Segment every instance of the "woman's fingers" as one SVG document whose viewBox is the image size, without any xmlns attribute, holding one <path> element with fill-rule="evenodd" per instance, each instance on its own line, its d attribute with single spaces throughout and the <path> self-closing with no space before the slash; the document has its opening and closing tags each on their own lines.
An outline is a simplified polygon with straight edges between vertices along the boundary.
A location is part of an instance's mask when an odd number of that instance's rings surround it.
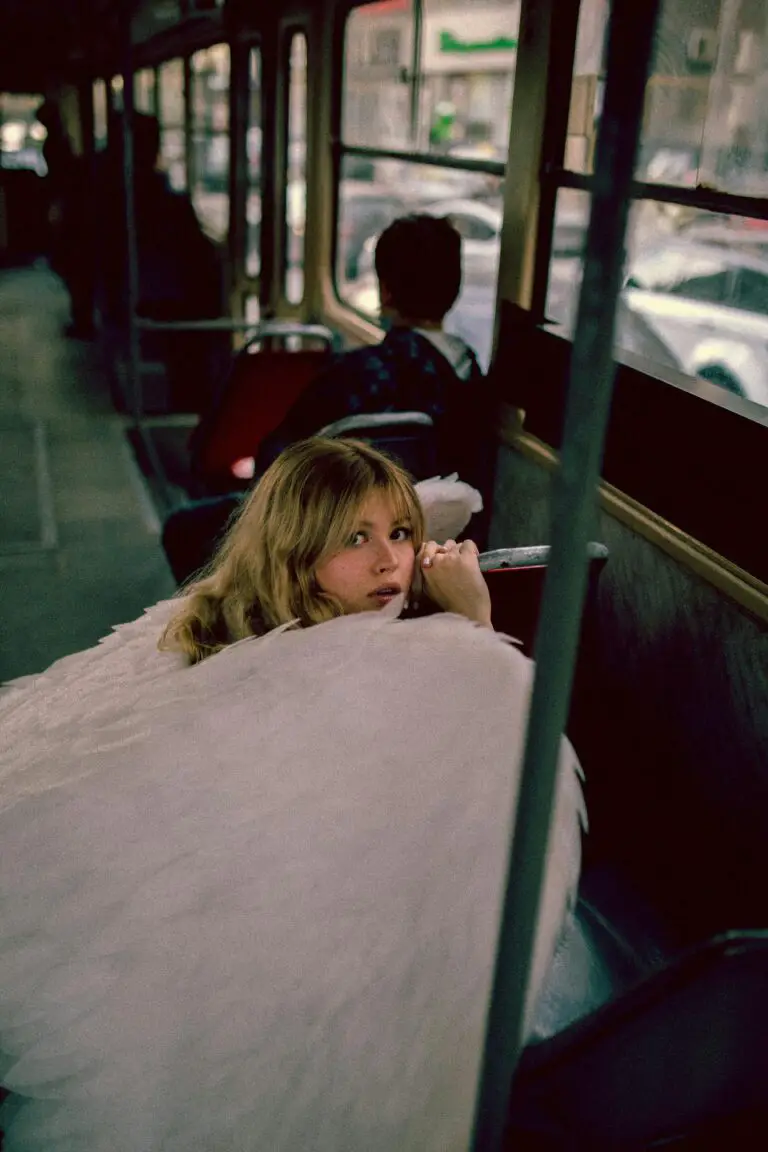
<svg viewBox="0 0 768 1152">
<path fill-rule="evenodd" d="M 425 542 L 420 550 L 418 558 L 423 567 L 432 567 L 436 557 L 449 554 L 453 552 L 460 552 L 464 545 L 458 545 L 454 539 L 448 539 L 444 543 L 440 544 L 435 541 L 431 541 Z"/>
<path fill-rule="evenodd" d="M 474 542 L 468 540 L 459 545 L 454 541 L 446 541 L 442 546 L 431 540 L 423 548 L 420 570 L 423 575 L 423 586 L 432 599 L 444 610 L 462 614 L 479 623 L 490 624 L 490 599 L 487 586 L 480 570 L 478 559 L 479 551 Z"/>
<path fill-rule="evenodd" d="M 458 547 L 459 552 L 473 554 L 471 555 L 479 556 L 479 550 L 476 544 L 471 540 L 464 540 Z"/>
<path fill-rule="evenodd" d="M 421 558 L 423 567 L 430 567 L 433 563 L 436 556 L 445 553 L 445 547 L 434 541 L 428 541 L 423 545 Z"/>
</svg>

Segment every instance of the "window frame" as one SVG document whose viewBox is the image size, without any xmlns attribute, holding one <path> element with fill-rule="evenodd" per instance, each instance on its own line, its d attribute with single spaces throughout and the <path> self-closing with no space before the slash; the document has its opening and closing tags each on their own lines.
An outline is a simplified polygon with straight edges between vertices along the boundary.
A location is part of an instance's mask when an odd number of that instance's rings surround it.
<svg viewBox="0 0 768 1152">
<path fill-rule="evenodd" d="M 545 118 L 548 126 L 544 133 L 540 179 L 541 201 L 532 294 L 532 314 L 538 324 L 546 321 L 546 303 L 551 267 L 551 250 L 557 195 L 561 189 L 570 189 L 591 195 L 595 187 L 594 174 L 580 173 L 566 167 L 565 159 L 579 13 L 584 0 L 567 0 L 571 18 L 550 41 L 549 75 L 557 79 L 548 92 Z M 631 183 L 629 208 L 644 200 L 686 207 L 742 218 L 768 220 L 768 198 L 725 192 L 705 186 L 694 187 L 637 180 Z"/>
<path fill-rule="evenodd" d="M 765 595 L 768 591 L 768 557 L 756 526 L 766 508 L 763 461 L 768 443 L 768 409 L 714 384 L 638 354 L 615 348 L 616 376 L 600 478 L 618 498 L 628 501 L 625 521 L 642 534 L 646 512 L 660 517 L 707 551 L 717 572 L 735 572 Z M 592 193 L 595 177 L 572 172 L 564 164 L 579 8 L 578 0 L 557 0 L 557 31 L 546 27 L 555 0 L 544 1 L 544 15 L 537 0 L 523 0 L 523 13 L 535 11 L 541 58 L 523 66 L 536 72 L 527 108 L 513 111 L 511 140 L 531 138 L 531 123 L 538 115 L 545 127 L 536 137 L 540 157 L 535 205 L 526 218 L 533 246 L 530 301 L 524 309 L 526 283 L 513 301 L 517 281 L 501 302 L 496 362 L 500 399 L 518 411 L 503 439 L 521 451 L 560 450 L 573 342 L 563 327 L 544 320 L 558 189 L 564 187 Z M 635 181 L 630 188 L 634 201 L 649 199 L 760 219 L 768 219 L 768 202 L 706 188 L 698 189 Z"/>
</svg>

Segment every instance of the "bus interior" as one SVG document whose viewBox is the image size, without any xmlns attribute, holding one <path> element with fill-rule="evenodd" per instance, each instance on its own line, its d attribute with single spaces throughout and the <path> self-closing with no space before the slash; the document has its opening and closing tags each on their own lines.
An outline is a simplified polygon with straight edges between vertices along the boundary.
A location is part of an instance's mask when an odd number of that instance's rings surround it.
<svg viewBox="0 0 768 1152">
<path fill-rule="evenodd" d="M 468 341 L 493 383 L 497 418 L 486 448 L 492 473 L 482 547 L 488 553 L 553 544 L 553 505 L 575 376 L 590 395 L 578 339 L 588 329 L 615 365 L 588 538 L 603 546 L 590 560 L 567 728 L 583 766 L 590 828 L 585 840 L 581 904 L 602 959 L 588 958 L 601 989 L 594 1011 L 521 1054 L 512 1083 L 504 1147 L 602 1149 L 764 1147 L 768 1135 L 764 1043 L 768 1010 L 768 489 L 760 461 L 768 446 L 768 14 L 763 0 L 659 0 L 657 18 L 627 0 L 174 0 L 5 0 L 0 8 L 0 550 L 0 682 L 30 674 L 95 642 L 177 588 L 160 541 L 166 517 L 195 499 L 246 487 L 259 438 L 276 426 L 328 355 L 382 338 L 374 257 L 376 237 L 395 217 L 414 211 L 450 216 L 463 238 L 464 280 L 446 327 Z M 502 622 L 534 652 L 548 554 L 488 577 Z M 608 69 L 611 18 L 628 36 L 653 35 L 638 124 L 622 108 L 622 68 Z M 155 125 L 159 157 L 150 165 L 177 197 L 179 227 L 152 216 L 141 185 L 146 125 Z M 600 137 L 639 138 L 624 186 L 600 168 Z M 162 240 L 172 252 L 173 287 L 153 298 L 143 269 Z M 601 271 L 618 289 L 604 316 L 580 303 L 582 280 Z M 596 203 L 627 219 L 623 249 L 607 249 Z"/>
</svg>

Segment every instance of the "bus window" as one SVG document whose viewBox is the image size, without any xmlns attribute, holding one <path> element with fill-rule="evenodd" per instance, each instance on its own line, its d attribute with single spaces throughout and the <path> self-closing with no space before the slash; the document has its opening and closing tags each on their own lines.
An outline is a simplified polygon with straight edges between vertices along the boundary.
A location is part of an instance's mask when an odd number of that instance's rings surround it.
<svg viewBox="0 0 768 1152">
<path fill-rule="evenodd" d="M 136 72 L 134 76 L 134 98 L 136 111 L 150 115 L 156 115 L 156 75 L 154 69 L 148 68 Z"/>
<path fill-rule="evenodd" d="M 96 149 L 103 149 L 107 143 L 107 91 L 105 81 L 101 79 L 96 79 L 93 84 L 92 92 L 94 125 L 94 145 Z"/>
<path fill-rule="evenodd" d="M 229 203 L 229 113 L 230 57 L 228 44 L 218 44 L 193 54 L 190 60 L 191 98 L 192 170 L 190 183 L 193 204 L 203 228 L 213 240 L 224 241 L 228 231 Z"/>
<path fill-rule="evenodd" d="M 123 109 L 123 102 L 124 80 L 122 74 L 116 74 L 111 79 L 109 85 L 109 96 L 110 106 L 112 110 L 118 113 L 122 113 Z"/>
<path fill-rule="evenodd" d="M 754 14 L 747 4 L 722 5 L 719 19 L 706 19 L 700 0 L 662 0 L 655 58 L 648 82 L 636 180 L 646 184 L 646 194 L 632 203 L 626 242 L 627 256 L 615 335 L 617 347 L 710 381 L 768 407 L 768 222 L 727 212 L 730 193 L 759 198 L 768 190 L 764 127 L 758 95 L 768 81 L 768 60 L 754 52 Z M 583 0 L 579 20 L 565 159 L 566 170 L 590 177 L 593 169 L 594 143 L 599 122 L 607 6 L 603 0 Z M 559 188 L 547 293 L 546 316 L 573 330 L 581 278 L 581 252 L 589 210 L 590 192 Z M 725 211 L 716 213 L 696 205 L 698 183 L 720 192 Z M 676 204 L 654 185 L 689 186 L 688 204 Z M 687 35 L 678 37 L 681 18 L 686 20 Z"/>
<path fill-rule="evenodd" d="M 255 326 L 259 323 L 260 317 L 260 303 L 258 295 L 250 295 L 246 297 L 245 306 L 245 318 L 247 322 Z"/>
<path fill-rule="evenodd" d="M 343 144 L 336 251 L 336 284 L 340 297 L 371 318 L 378 314 L 378 291 L 373 269 L 375 238 L 396 216 L 415 211 L 450 216 L 462 236 L 464 273 L 462 294 L 447 320 L 446 327 L 467 339 L 486 366 L 490 358 L 502 220 L 502 167 L 506 158 L 516 53 L 519 4 L 512 0 L 469 6 L 465 0 L 387 0 L 353 9 L 346 26 L 341 132 Z M 374 155 L 377 149 L 404 153 L 402 158 Z M 421 158 L 440 158 L 440 165 L 420 163 Z"/>
<path fill-rule="evenodd" d="M 261 183 L 262 129 L 261 98 L 261 53 L 257 47 L 250 51 L 249 70 L 249 106 L 246 148 L 247 154 L 248 188 L 246 207 L 247 226 L 246 255 L 246 274 L 250 277 L 257 277 L 260 272 Z"/>
<path fill-rule="evenodd" d="M 158 71 L 158 116 L 160 127 L 160 151 L 161 163 L 173 188 L 178 191 L 184 191 L 187 185 L 185 142 L 184 85 L 184 66 L 182 58 L 177 58 L 161 65 Z"/>
<path fill-rule="evenodd" d="M 411 147 L 411 89 L 406 75 L 412 64 L 415 38 L 414 0 L 390 1 L 361 6 L 352 11 L 346 24 L 343 105 L 343 137 L 346 143 L 373 147 L 407 149 Z"/>
<path fill-rule="evenodd" d="M 307 79 L 307 42 L 304 33 L 299 32 L 292 35 L 290 46 L 286 178 L 286 235 L 285 296 L 289 303 L 298 304 L 303 299 L 306 204 Z"/>
<path fill-rule="evenodd" d="M 656 364 L 672 366 L 691 376 L 701 376 L 761 405 L 768 406 L 768 222 L 755 218 L 726 217 L 702 210 L 680 223 L 675 206 L 648 199 L 635 201 L 631 209 L 626 245 L 627 253 L 615 335 L 616 348 L 640 355 Z M 568 245 L 569 227 L 585 226 L 589 208 L 589 193 L 559 190 L 546 308 L 547 316 L 573 332 L 582 272 L 581 255 Z"/>
<path fill-rule="evenodd" d="M 694 188 L 699 184 L 737 194 L 765 196 L 767 187 L 764 94 L 768 80 L 768 60 L 762 47 L 765 35 L 764 5 L 736 1 L 713 6 L 700 0 L 662 0 L 657 35 L 657 49 L 646 91 L 643 125 L 636 175 L 639 180 Z M 575 172 L 592 173 L 593 151 L 600 112 L 608 5 L 604 0 L 582 0 L 570 110 L 566 167 Z"/>
<path fill-rule="evenodd" d="M 43 154 L 43 145 L 46 138 L 46 129 L 36 118 L 36 113 L 42 102 L 42 96 L 0 93 L 0 168 L 29 170 L 40 176 L 46 175 L 47 167 Z"/>
</svg>

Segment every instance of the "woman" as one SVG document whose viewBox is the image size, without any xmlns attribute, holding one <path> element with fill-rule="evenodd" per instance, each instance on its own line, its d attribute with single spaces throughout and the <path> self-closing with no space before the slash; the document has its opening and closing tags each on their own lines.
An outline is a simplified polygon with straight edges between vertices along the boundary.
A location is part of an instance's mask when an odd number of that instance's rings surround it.
<svg viewBox="0 0 768 1152">
<path fill-rule="evenodd" d="M 261 481 L 204 578 L 95 648 L 66 659 L 0 698 L 0 905 L 0 1082 L 15 1095 L 4 1126 L 6 1152 L 246 1152 L 396 1152 L 466 1152 L 469 1142 L 532 677 L 531 663 L 489 624 L 489 608 L 473 545 L 423 543 L 423 511 L 404 473 L 379 453 L 358 443 L 311 440 L 290 448 Z M 574 751 L 562 740 L 556 802 L 524 1024 L 528 1034 L 578 888 L 582 802 Z M 449 611 L 401 622 L 396 614 L 423 591 Z"/>
<path fill-rule="evenodd" d="M 356 441 L 315 438 L 296 443 L 283 452 L 267 471 L 244 504 L 206 574 L 188 587 L 184 606 L 168 625 L 159 644 L 162 650 L 183 652 L 193 664 L 235 642 L 296 621 L 303 628 L 343 615 L 380 609 L 400 596 L 410 610 L 422 592 L 439 607 L 491 627 L 490 597 L 478 565 L 478 550 L 472 541 L 424 542 L 424 515 L 416 491 L 404 471 L 376 449 Z"/>
</svg>

